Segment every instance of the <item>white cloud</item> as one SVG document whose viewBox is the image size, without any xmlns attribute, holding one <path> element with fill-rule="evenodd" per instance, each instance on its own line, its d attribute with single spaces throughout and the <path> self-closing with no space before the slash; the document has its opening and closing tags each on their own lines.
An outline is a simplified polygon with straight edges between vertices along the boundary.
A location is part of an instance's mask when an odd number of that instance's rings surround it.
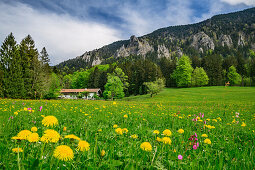
<svg viewBox="0 0 255 170">
<path fill-rule="evenodd" d="M 51 63 L 54 65 L 65 60 L 75 57 L 82 54 L 86 51 L 92 50 L 103 46 L 113 42 L 121 39 L 120 34 L 117 30 L 109 27 L 105 25 L 88 21 L 82 21 L 70 16 L 66 14 L 60 15 L 38 11 L 22 3 L 11 4 L 0 3 L 0 24 L 1 22 L 0 31 L 0 42 L 2 43 L 7 35 L 12 31 L 18 43 L 26 36 L 30 34 L 35 41 L 37 47 L 39 51 L 45 46 L 51 58 Z"/>
<path fill-rule="evenodd" d="M 249 6 L 254 6 L 255 4 L 255 0 L 221 0 L 221 1 L 229 4 L 232 5 L 242 4 L 242 3 Z"/>
</svg>

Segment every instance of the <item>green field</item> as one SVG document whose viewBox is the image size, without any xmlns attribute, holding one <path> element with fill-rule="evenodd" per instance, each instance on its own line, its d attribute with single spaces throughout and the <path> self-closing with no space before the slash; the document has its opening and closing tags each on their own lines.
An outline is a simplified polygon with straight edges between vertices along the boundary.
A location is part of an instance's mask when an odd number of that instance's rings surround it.
<svg viewBox="0 0 255 170">
<path fill-rule="evenodd" d="M 187 169 L 253 169 L 255 165 L 254 155 L 255 129 L 255 88 L 251 87 L 203 87 L 195 88 L 165 89 L 157 95 L 151 98 L 150 95 L 134 96 L 115 101 L 54 100 L 22 100 L 0 99 L 0 106 L 1 136 L 0 149 L 0 169 L 58 169 L 103 169 L 111 169 L 115 168 L 124 169 L 170 169 L 174 168 Z M 45 129 L 53 129 L 59 133 L 61 137 L 55 142 L 46 142 L 41 139 L 33 143 L 27 139 L 11 139 L 24 129 L 29 130 L 33 127 L 37 127 L 39 136 L 43 137 Z M 71 148 L 73 154 L 68 161 L 60 160 L 58 156 L 53 156 L 56 152 L 56 148 L 61 145 L 66 145 Z M 85 151 L 79 151 L 77 147 L 80 140 L 65 138 L 70 133 L 89 143 L 90 147 Z M 58 124 L 53 127 L 47 127 L 42 124 L 42 120 L 49 115 L 55 116 L 58 120 Z M 149 142 L 152 147 L 148 147 L 148 151 L 141 149 L 142 142 Z M 117 125 L 124 134 L 118 134 L 112 125 Z M 21 147 L 23 152 L 14 153 L 11 149 Z M 164 129 L 168 129 L 173 133 L 169 136 L 163 134 Z M 178 133 L 178 129 L 183 129 L 185 133 Z M 158 130 L 160 134 L 153 134 L 154 130 Z M 121 130 L 125 127 L 129 132 Z M 201 137 L 204 133 L 209 137 Z M 183 159 L 177 159 L 180 154 Z M 42 111 L 38 110 L 42 105 Z M 27 111 L 29 107 L 33 111 Z"/>
</svg>

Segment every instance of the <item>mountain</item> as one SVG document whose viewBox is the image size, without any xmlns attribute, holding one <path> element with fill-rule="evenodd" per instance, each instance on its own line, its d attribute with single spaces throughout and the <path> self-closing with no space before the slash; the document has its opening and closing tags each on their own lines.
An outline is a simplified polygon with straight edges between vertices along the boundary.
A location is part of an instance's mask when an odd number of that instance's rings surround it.
<svg viewBox="0 0 255 170">
<path fill-rule="evenodd" d="M 62 68 L 66 66 L 70 68 L 75 68 L 75 70 L 101 64 L 111 63 L 124 60 L 134 56 L 138 57 L 158 59 L 164 57 L 171 59 L 174 57 L 179 57 L 184 53 L 192 57 L 196 56 L 201 57 L 205 56 L 209 52 L 214 52 L 223 55 L 223 56 L 232 55 L 232 52 L 237 52 L 242 51 L 245 49 L 251 49 L 255 50 L 255 8 L 251 8 L 242 11 L 213 16 L 213 17 L 204 21 L 194 24 L 167 27 L 159 29 L 149 34 L 139 37 L 131 36 L 129 40 L 118 41 L 95 50 L 86 52 L 80 56 L 63 62 L 57 65 L 57 68 Z"/>
</svg>

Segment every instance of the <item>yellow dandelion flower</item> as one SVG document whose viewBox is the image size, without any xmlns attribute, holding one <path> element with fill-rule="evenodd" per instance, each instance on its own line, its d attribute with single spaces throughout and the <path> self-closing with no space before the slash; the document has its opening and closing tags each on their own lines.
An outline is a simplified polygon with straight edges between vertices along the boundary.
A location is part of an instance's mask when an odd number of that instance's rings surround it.
<svg viewBox="0 0 255 170">
<path fill-rule="evenodd" d="M 177 132 L 181 134 L 185 132 L 184 131 L 183 129 L 179 129 Z"/>
<path fill-rule="evenodd" d="M 119 126 L 115 124 L 114 123 L 113 128 L 117 128 Z"/>
<path fill-rule="evenodd" d="M 157 136 L 156 141 L 161 142 L 162 140 L 162 139 L 158 137 Z"/>
<path fill-rule="evenodd" d="M 88 151 L 90 148 L 90 144 L 88 142 L 80 140 L 78 144 L 77 150 L 78 149 L 80 151 Z"/>
<path fill-rule="evenodd" d="M 23 138 L 16 136 L 15 136 L 10 139 L 18 140 L 22 140 Z"/>
<path fill-rule="evenodd" d="M 126 114 L 122 117 L 127 118 L 128 118 L 128 115 Z"/>
<path fill-rule="evenodd" d="M 58 125 L 58 119 L 54 116 L 48 116 L 44 117 L 44 119 L 42 121 L 42 123 L 43 125 L 49 127 L 50 126 L 54 127 L 52 126 Z"/>
<path fill-rule="evenodd" d="M 217 119 L 212 119 L 212 121 L 217 122 Z"/>
<path fill-rule="evenodd" d="M 80 141 L 81 139 L 75 135 L 71 134 L 72 135 L 67 135 L 63 138 L 75 139 Z"/>
<path fill-rule="evenodd" d="M 122 131 L 124 133 L 128 133 L 128 129 L 127 128 L 123 128 Z"/>
<path fill-rule="evenodd" d="M 113 101 L 113 105 L 116 105 L 118 103 L 114 102 Z"/>
<path fill-rule="evenodd" d="M 27 111 L 27 108 L 25 106 L 24 111 Z"/>
<path fill-rule="evenodd" d="M 102 132 L 102 129 L 98 129 L 98 132 Z"/>
<path fill-rule="evenodd" d="M 175 154 L 176 150 L 176 149 L 174 149 L 173 151 Z"/>
<path fill-rule="evenodd" d="M 167 136 L 171 136 L 172 134 L 172 133 L 169 129 L 165 129 L 163 132 L 164 135 Z"/>
<path fill-rule="evenodd" d="M 162 141 L 164 144 L 169 144 L 170 146 L 172 142 L 170 138 L 168 137 L 164 137 L 163 136 Z"/>
<path fill-rule="evenodd" d="M 27 139 L 29 142 L 38 142 L 39 141 L 39 137 L 38 133 L 33 133 L 29 135 Z"/>
<path fill-rule="evenodd" d="M 21 148 L 14 148 L 13 147 L 12 152 L 16 153 L 21 152 L 23 152 L 23 149 Z"/>
<path fill-rule="evenodd" d="M 18 112 L 14 112 L 14 115 L 18 115 Z"/>
<path fill-rule="evenodd" d="M 46 115 L 42 115 L 40 116 L 44 118 L 45 116 Z"/>
<path fill-rule="evenodd" d="M 207 134 L 203 134 L 200 136 L 207 138 L 209 136 Z"/>
<path fill-rule="evenodd" d="M 123 133 L 122 129 L 121 128 L 117 128 L 116 130 L 115 128 L 115 132 L 120 135 L 124 134 Z"/>
<path fill-rule="evenodd" d="M 106 151 L 104 150 L 102 150 L 100 155 L 102 156 L 100 157 L 104 157 L 106 153 Z"/>
<path fill-rule="evenodd" d="M 66 131 L 67 129 L 67 127 L 63 127 L 63 131 Z"/>
<path fill-rule="evenodd" d="M 53 156 L 58 159 L 63 161 L 67 161 L 72 160 L 74 156 L 73 151 L 69 146 L 65 145 L 61 145 L 57 147 L 56 148 L 54 151 Z"/>
<path fill-rule="evenodd" d="M 204 140 L 204 143 L 209 144 L 211 144 L 211 140 L 207 138 L 207 139 Z"/>
<path fill-rule="evenodd" d="M 32 132 L 36 132 L 38 130 L 37 127 L 32 127 L 31 130 Z"/>
<path fill-rule="evenodd" d="M 42 136 L 40 140 L 43 142 L 47 142 L 46 143 L 50 142 L 54 143 L 58 142 L 60 138 L 60 134 L 56 131 L 51 129 L 48 129 L 44 131 L 44 135 Z"/>
<path fill-rule="evenodd" d="M 17 136 L 18 137 L 22 140 L 26 140 L 29 135 L 33 133 L 32 132 L 28 130 L 23 130 L 19 132 Z"/>
<path fill-rule="evenodd" d="M 152 151 L 152 145 L 148 142 L 143 142 L 140 146 L 141 149 L 145 151 L 149 151 L 148 152 Z"/>
<path fill-rule="evenodd" d="M 137 139 L 139 137 L 135 134 L 130 136 L 130 137 L 134 139 Z"/>
<path fill-rule="evenodd" d="M 154 130 L 153 132 L 154 134 L 158 134 L 161 133 L 157 130 Z"/>
<path fill-rule="evenodd" d="M 247 126 L 246 125 L 243 121 L 241 126 L 243 127 Z"/>
</svg>

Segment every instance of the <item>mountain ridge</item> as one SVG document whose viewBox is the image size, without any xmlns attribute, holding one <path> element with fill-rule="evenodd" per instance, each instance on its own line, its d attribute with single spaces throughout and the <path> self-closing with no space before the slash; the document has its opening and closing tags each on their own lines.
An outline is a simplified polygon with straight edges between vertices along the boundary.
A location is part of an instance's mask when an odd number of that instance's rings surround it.
<svg viewBox="0 0 255 170">
<path fill-rule="evenodd" d="M 131 36 L 129 40 L 120 40 L 91 51 L 88 51 L 81 55 L 58 64 L 56 68 L 62 68 L 66 66 L 70 68 L 75 67 L 76 69 L 89 67 L 100 64 L 105 64 L 115 62 L 124 58 L 127 58 L 131 56 L 135 56 L 159 58 L 165 57 L 169 59 L 173 59 L 173 57 L 179 57 L 184 53 L 190 56 L 195 56 L 204 57 L 208 51 L 222 51 L 222 47 L 226 52 L 230 49 L 249 48 L 255 50 L 255 8 L 250 8 L 245 10 L 224 14 L 216 15 L 206 20 L 194 24 L 171 26 L 158 29 L 148 34 L 139 37 Z"/>
</svg>

